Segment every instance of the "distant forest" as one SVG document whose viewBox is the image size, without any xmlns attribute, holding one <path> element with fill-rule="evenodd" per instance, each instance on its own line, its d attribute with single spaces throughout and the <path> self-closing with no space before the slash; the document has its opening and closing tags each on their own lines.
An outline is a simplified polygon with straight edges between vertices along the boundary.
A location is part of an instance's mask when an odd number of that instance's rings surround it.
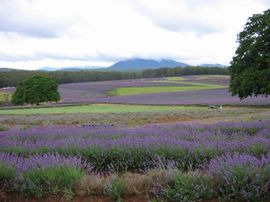
<svg viewBox="0 0 270 202">
<path fill-rule="evenodd" d="M 116 80 L 134 79 L 143 78 L 169 77 L 175 76 L 196 75 L 228 75 L 229 73 L 228 68 L 212 67 L 177 67 L 173 68 L 169 68 L 149 69 L 139 72 L 110 71 L 93 71 L 89 70 L 79 71 L 54 71 L 50 72 L 42 71 L 37 71 L 15 70 L 4 70 L 0 71 L 0 87 L 16 87 L 20 83 L 27 78 L 38 75 L 44 75 L 48 76 L 52 78 L 59 84 L 68 83 L 97 81 Z"/>
</svg>

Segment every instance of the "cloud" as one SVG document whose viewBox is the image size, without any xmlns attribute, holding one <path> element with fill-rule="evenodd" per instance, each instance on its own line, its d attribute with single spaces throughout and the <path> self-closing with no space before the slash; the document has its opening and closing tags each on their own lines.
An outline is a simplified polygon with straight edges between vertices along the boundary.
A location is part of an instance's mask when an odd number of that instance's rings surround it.
<svg viewBox="0 0 270 202">
<path fill-rule="evenodd" d="M 70 19 L 68 19 L 54 12 L 56 4 L 45 4 L 40 0 L 0 0 L 0 31 L 9 33 L 16 33 L 33 37 L 44 38 L 51 38 L 60 36 L 69 28 L 70 24 Z M 48 3 L 51 0 L 47 0 Z M 61 10 L 57 11 L 61 13 Z"/>
<path fill-rule="evenodd" d="M 155 25 L 161 28 L 174 32 L 192 33 L 201 36 L 207 34 L 212 34 L 224 32 L 232 27 L 237 26 L 250 16 L 265 9 L 270 7 L 270 1 L 268 0 L 219 0 L 160 0 L 129 0 L 130 3 L 135 11 L 146 17 Z"/>
<path fill-rule="evenodd" d="M 36 61 L 40 61 L 46 59 L 64 61 L 73 61 L 79 62 L 77 61 L 84 62 L 99 62 L 101 61 L 107 63 L 112 63 L 116 61 L 118 61 L 122 59 L 122 57 L 118 56 L 108 55 L 108 54 L 97 51 L 95 54 L 91 55 L 76 55 L 64 54 L 45 52 L 35 52 L 34 54 L 30 55 L 25 55 L 21 54 L 13 55 L 8 54 L 0 53 L 0 61 L 3 62 L 19 62 Z"/>
<path fill-rule="evenodd" d="M 209 63 L 216 63 L 229 64 L 235 50 L 237 33 L 241 31 L 248 17 L 255 13 L 259 13 L 269 8 L 270 1 L 263 0 L 155 0 L 47 0 L 0 0 L 0 66 L 13 67 L 25 67 L 31 69 L 47 66 L 57 67 L 85 65 L 95 65 L 108 66 L 103 63 L 109 64 L 124 59 L 135 57 L 159 59 L 168 58 L 192 64 Z"/>
<path fill-rule="evenodd" d="M 175 0 L 160 1 L 150 0 L 139 0 L 137 1 L 130 1 L 136 11 L 147 17 L 151 20 L 153 24 L 162 28 L 175 32 L 192 32 L 200 35 L 203 34 L 212 33 L 222 31 L 222 26 L 217 25 L 217 24 L 212 22 L 212 20 L 208 18 L 203 13 L 206 1 L 189 1 L 185 0 L 181 1 Z M 209 3 L 206 4 L 209 6 Z"/>
</svg>

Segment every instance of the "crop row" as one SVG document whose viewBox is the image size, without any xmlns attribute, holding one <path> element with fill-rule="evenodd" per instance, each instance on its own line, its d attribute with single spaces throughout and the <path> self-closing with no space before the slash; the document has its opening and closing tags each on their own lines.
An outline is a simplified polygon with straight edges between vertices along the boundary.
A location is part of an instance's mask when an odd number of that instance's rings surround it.
<svg viewBox="0 0 270 202">
<path fill-rule="evenodd" d="M 183 173 L 172 165 L 166 169 L 159 167 L 152 169 L 140 174 L 125 173 L 121 174 L 115 174 L 104 176 L 91 173 L 91 166 L 84 162 L 81 158 L 73 157 L 66 157 L 62 155 L 54 154 L 34 155 L 28 158 L 4 153 L 0 153 L 0 186 L 1 190 L 8 193 L 13 192 L 22 193 L 28 196 L 42 197 L 45 195 L 63 195 L 66 197 L 71 197 L 75 194 L 83 196 L 100 195 L 104 194 L 116 201 L 120 201 L 123 195 L 146 195 L 149 197 L 164 198 L 170 201 L 194 201 L 216 197 L 220 197 L 227 200 L 242 201 L 263 201 L 270 197 L 270 154 L 257 157 L 245 154 L 225 154 L 219 157 L 212 159 L 202 171 L 196 170 Z"/>
<path fill-rule="evenodd" d="M 225 153 L 232 153 L 251 154 L 257 156 L 265 155 L 270 149 L 270 121 L 255 121 L 257 122 L 239 123 L 219 123 L 210 125 L 190 124 L 149 125 L 144 127 L 130 128 L 119 128 L 111 126 L 50 126 L 36 127 L 25 130 L 19 130 L 17 129 L 1 132 L 0 141 L 0 151 L 10 153 L 26 156 L 26 157 L 37 154 L 57 153 L 66 156 L 79 156 L 92 165 L 94 170 L 99 172 L 110 171 L 137 171 L 146 170 L 154 167 L 157 159 L 165 164 L 171 161 L 177 164 L 180 169 L 186 170 L 189 168 L 199 168 L 210 161 L 212 159 Z"/>
</svg>

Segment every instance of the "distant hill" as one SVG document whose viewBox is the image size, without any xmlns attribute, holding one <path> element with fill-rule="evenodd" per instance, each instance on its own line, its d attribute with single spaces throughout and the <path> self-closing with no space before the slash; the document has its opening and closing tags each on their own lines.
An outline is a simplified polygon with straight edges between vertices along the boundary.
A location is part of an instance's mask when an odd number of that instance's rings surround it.
<svg viewBox="0 0 270 202">
<path fill-rule="evenodd" d="M 147 69 L 154 69 L 166 67 L 165 68 L 183 67 L 191 66 L 193 66 L 188 64 L 168 59 L 157 60 L 139 58 L 124 60 L 117 62 L 110 67 L 94 66 L 83 66 L 61 67 L 56 67 L 58 68 L 50 67 L 42 67 L 36 70 L 39 71 L 80 71 L 84 70 L 95 71 L 141 71 Z M 215 63 L 207 64 L 196 65 L 199 67 L 219 67 L 226 68 L 227 66 L 221 64 Z M 10 71 L 19 70 L 10 68 L 0 67 L 0 72 L 3 71 Z"/>
<path fill-rule="evenodd" d="M 159 61 L 155 60 L 145 59 L 130 59 L 128 60 L 120 61 L 109 67 L 108 70 L 121 71 L 137 70 L 152 69 L 164 67 L 185 67 L 190 65 L 183 63 L 172 60 L 163 59 Z"/>
<path fill-rule="evenodd" d="M 213 64 L 202 64 L 198 66 L 205 67 L 227 67 L 227 66 L 220 64 L 217 63 Z"/>
<path fill-rule="evenodd" d="M 54 71 L 59 70 L 57 68 L 47 67 L 42 67 L 36 70 L 41 71 Z"/>
</svg>

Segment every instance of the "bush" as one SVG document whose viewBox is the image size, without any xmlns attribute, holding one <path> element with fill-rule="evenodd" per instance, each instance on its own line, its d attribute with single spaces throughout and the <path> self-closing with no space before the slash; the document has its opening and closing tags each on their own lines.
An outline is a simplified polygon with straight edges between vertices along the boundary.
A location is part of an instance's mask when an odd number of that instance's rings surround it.
<svg viewBox="0 0 270 202">
<path fill-rule="evenodd" d="M 104 190 L 104 183 L 105 185 L 109 177 L 105 177 L 97 174 L 89 174 L 91 175 L 86 175 L 81 181 L 77 183 L 76 189 L 76 193 L 81 196 L 94 195 L 102 195 Z"/>
<path fill-rule="evenodd" d="M 170 201 L 177 201 L 175 202 L 181 201 L 185 201 L 189 202 L 192 201 L 196 201 L 200 199 L 207 199 L 212 197 L 215 196 L 215 192 L 213 188 L 213 181 L 211 177 L 206 175 L 203 175 L 197 172 L 190 172 L 185 174 L 178 172 L 176 172 L 172 177 L 171 181 L 165 190 L 164 196 Z"/>
<path fill-rule="evenodd" d="M 146 195 L 150 193 L 152 186 L 152 177 L 146 174 L 145 174 L 126 173 L 121 177 L 124 187 L 124 193 L 127 195 Z"/>
<path fill-rule="evenodd" d="M 105 188 L 105 194 L 109 196 L 112 200 L 120 202 L 121 200 L 122 202 L 122 198 L 124 193 L 124 185 L 123 181 L 119 178 L 115 176 L 113 176 L 110 181 Z"/>
<path fill-rule="evenodd" d="M 21 187 L 22 187 L 22 192 L 30 196 L 41 197 L 45 194 L 51 194 L 55 195 L 61 193 L 67 196 L 71 196 L 74 192 L 74 188 L 75 182 L 80 180 L 84 175 L 82 171 L 77 168 L 65 166 L 66 167 L 46 167 L 48 168 L 30 170 L 23 173 L 23 179 Z"/>
<path fill-rule="evenodd" d="M 2 189 L 6 191 L 9 189 L 11 189 L 11 185 L 10 184 L 12 179 L 14 178 L 15 174 L 15 169 L 10 167 L 4 166 L 0 161 L 0 190 Z"/>
<path fill-rule="evenodd" d="M 95 170 L 99 172 L 102 171 L 111 171 L 115 172 L 132 171 L 138 171 L 144 169 L 145 163 L 147 161 L 151 160 L 154 155 L 152 151 L 152 153 L 147 150 L 138 148 L 116 148 L 118 147 L 110 148 L 105 150 L 101 148 L 97 147 L 92 147 L 82 151 L 81 154 L 85 159 L 93 165 Z"/>
<path fill-rule="evenodd" d="M 255 201 L 262 200 L 269 197 L 270 183 L 270 155 L 259 158 L 250 155 L 244 154 L 237 154 L 231 155 L 227 154 L 211 161 L 209 167 L 209 171 L 216 179 L 219 185 L 219 190 L 221 197 L 227 200 L 244 201 Z"/>
</svg>

